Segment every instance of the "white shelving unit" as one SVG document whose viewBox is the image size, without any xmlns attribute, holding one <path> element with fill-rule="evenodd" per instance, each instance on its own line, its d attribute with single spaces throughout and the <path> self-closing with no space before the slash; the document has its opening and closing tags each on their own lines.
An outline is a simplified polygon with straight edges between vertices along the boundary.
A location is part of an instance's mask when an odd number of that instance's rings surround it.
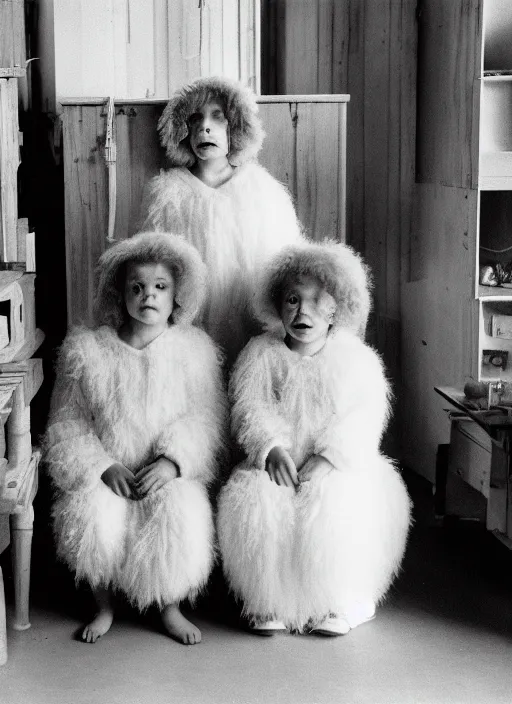
<svg viewBox="0 0 512 704">
<path fill-rule="evenodd" d="M 512 34 L 512 4 L 505 6 L 496 0 L 484 0 L 483 73 L 481 79 L 478 187 L 479 193 L 478 210 L 476 280 L 479 305 L 479 356 L 478 378 L 482 380 L 503 380 L 512 382 L 512 336 L 500 337 L 493 333 L 491 323 L 494 316 L 506 316 L 512 322 L 512 288 L 503 286 L 493 287 L 478 285 L 479 273 L 484 266 L 499 264 L 512 270 L 512 76 L 508 72 L 512 66 L 512 40 L 508 52 L 504 46 L 498 53 L 492 39 L 502 34 L 497 34 L 496 13 L 500 12 L 502 21 Z M 486 364 L 489 357 L 488 350 L 504 351 L 509 355 L 504 368 Z M 505 70 L 506 74 L 499 75 L 499 70 Z M 504 61 L 505 65 L 495 65 Z"/>
</svg>

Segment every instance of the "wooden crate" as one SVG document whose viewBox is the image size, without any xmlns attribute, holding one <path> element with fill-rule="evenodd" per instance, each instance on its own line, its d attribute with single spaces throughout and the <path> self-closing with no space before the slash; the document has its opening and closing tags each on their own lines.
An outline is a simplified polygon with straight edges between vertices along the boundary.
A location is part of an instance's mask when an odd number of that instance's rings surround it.
<svg viewBox="0 0 512 704">
<path fill-rule="evenodd" d="M 2 74 L 2 69 L 6 69 L 2 75 L 19 75 L 24 73 L 26 57 L 25 38 L 24 0 L 0 0 L 0 77 Z"/>
<path fill-rule="evenodd" d="M 35 325 L 34 274 L 22 274 L 22 272 L 0 272 L 0 314 L 9 317 L 9 344 L 0 351 L 0 363 L 9 362 L 31 356 L 37 347 L 38 332 Z"/>
</svg>

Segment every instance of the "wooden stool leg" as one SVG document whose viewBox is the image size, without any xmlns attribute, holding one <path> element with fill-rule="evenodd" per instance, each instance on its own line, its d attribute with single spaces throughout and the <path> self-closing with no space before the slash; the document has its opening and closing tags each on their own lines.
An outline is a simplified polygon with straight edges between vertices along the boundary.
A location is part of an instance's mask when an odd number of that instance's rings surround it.
<svg viewBox="0 0 512 704">
<path fill-rule="evenodd" d="M 30 628 L 29 609 L 30 569 L 34 514 L 32 504 L 25 511 L 13 514 L 11 518 L 13 571 L 15 596 L 15 612 L 13 628 L 17 630 L 24 630 Z"/>
<path fill-rule="evenodd" d="M 5 601 L 4 587 L 2 570 L 0 566 L 0 665 L 6 664 L 7 658 L 7 643 L 6 624 Z"/>
</svg>

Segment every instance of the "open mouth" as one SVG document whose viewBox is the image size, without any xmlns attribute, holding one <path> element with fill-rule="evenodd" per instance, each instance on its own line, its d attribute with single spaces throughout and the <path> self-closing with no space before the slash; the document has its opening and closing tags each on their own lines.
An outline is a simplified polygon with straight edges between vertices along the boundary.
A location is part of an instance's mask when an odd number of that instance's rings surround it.
<svg viewBox="0 0 512 704">
<path fill-rule="evenodd" d="M 207 142 L 201 142 L 198 144 L 198 148 L 203 148 L 214 147 L 218 146 L 214 143 L 205 141 Z"/>
<path fill-rule="evenodd" d="M 294 324 L 293 327 L 294 329 L 303 330 L 307 330 L 311 328 L 312 327 L 304 323 L 296 323 L 298 324 Z"/>
</svg>

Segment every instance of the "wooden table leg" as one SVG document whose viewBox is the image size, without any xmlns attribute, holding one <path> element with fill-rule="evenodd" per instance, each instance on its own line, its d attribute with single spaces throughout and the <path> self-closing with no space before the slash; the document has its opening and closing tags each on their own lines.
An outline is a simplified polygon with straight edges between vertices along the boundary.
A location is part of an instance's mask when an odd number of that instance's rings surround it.
<svg viewBox="0 0 512 704">
<path fill-rule="evenodd" d="M 0 665 L 6 664 L 7 658 L 7 643 L 6 624 L 5 601 L 4 587 L 2 570 L 0 565 Z"/>
<path fill-rule="evenodd" d="M 31 627 L 29 619 L 29 600 L 31 553 L 33 530 L 34 512 L 31 504 L 27 509 L 19 513 L 15 513 L 11 515 L 13 573 L 14 579 L 15 611 L 13 629 L 18 630 L 25 630 Z"/>
</svg>

